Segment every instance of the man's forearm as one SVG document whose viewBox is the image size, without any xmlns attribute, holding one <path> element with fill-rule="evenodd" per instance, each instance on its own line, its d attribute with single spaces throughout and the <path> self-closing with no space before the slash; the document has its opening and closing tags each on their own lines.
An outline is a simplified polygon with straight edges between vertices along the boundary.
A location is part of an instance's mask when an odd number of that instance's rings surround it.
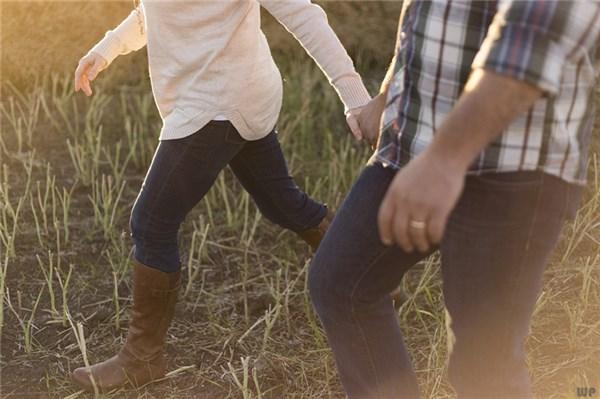
<svg viewBox="0 0 600 399">
<path fill-rule="evenodd" d="M 402 36 L 403 36 L 402 29 L 402 22 L 404 18 L 409 2 L 404 2 L 399 18 L 397 31 L 396 36 L 396 40 L 394 50 L 394 56 L 387 71 L 384 79 L 380 87 L 379 93 L 386 97 L 392 80 L 394 76 L 396 62 L 401 44 Z"/>
<path fill-rule="evenodd" d="M 482 150 L 498 136 L 519 115 L 529 109 L 542 94 L 541 90 L 527 83 L 508 77 L 479 69 L 474 71 L 466 85 L 463 93 L 452 111 L 437 130 L 433 141 L 427 150 L 436 156 L 440 157 L 450 166 L 466 171 L 471 163 Z"/>
<path fill-rule="evenodd" d="M 382 96 L 387 96 L 387 93 L 389 89 L 389 87 L 394 76 L 394 72 L 396 60 L 396 56 L 394 56 L 392 60 L 380 87 L 379 95 L 380 94 L 384 95 Z"/>
</svg>

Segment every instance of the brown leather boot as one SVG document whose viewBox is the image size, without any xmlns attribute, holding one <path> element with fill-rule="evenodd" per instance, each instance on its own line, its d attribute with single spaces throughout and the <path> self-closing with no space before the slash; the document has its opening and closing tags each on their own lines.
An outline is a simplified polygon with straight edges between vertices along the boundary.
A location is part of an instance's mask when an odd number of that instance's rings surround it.
<svg viewBox="0 0 600 399">
<path fill-rule="evenodd" d="M 138 387 L 156 379 L 164 377 L 166 370 L 166 361 L 163 355 L 163 350 L 167 330 L 173 318 L 182 272 L 166 273 L 133 260 L 133 305 L 131 311 L 131 318 L 125 344 L 116 355 L 100 363 L 87 367 L 78 368 L 72 372 L 72 380 L 82 388 L 91 391 L 93 386 L 90 376 L 93 376 L 96 385 L 101 392 L 106 392 L 128 384 Z"/>
<path fill-rule="evenodd" d="M 309 244 L 313 251 L 316 251 L 318 247 L 329 227 L 334 218 L 335 214 L 328 209 L 327 213 L 321 222 L 317 226 L 297 233 L 297 235 L 307 243 Z"/>
</svg>

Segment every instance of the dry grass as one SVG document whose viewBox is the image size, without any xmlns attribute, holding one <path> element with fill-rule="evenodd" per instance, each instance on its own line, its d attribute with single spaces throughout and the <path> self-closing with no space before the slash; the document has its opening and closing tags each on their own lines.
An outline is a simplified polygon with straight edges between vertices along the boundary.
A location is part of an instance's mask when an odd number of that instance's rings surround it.
<svg viewBox="0 0 600 399">
<path fill-rule="evenodd" d="M 93 99 L 72 95 L 71 67 L 97 36 L 127 13 L 128 3 L 3 3 L 0 159 L 0 379 L 1 398 L 92 397 L 77 391 L 68 378 L 68 372 L 86 361 L 95 362 L 113 354 L 124 339 L 130 302 L 128 214 L 153 151 L 160 125 L 145 72 L 143 53 L 121 58 L 101 78 Z M 343 398 L 327 344 L 306 293 L 306 270 L 311 252 L 292 235 L 266 222 L 228 170 L 185 222 L 181 236 L 186 290 L 168 338 L 169 376 L 162 382 L 137 390 L 121 390 L 105 396 L 112 398 Z M 576 386 L 600 386 L 600 270 L 600 162 L 594 157 L 586 199 L 576 221 L 568 226 L 545 276 L 546 286 L 536 309 L 529 346 L 529 361 L 538 398 L 574 398 Z M 368 150 L 354 143 L 345 128 L 338 99 L 309 59 L 269 20 L 269 31 L 285 80 L 284 110 L 280 122 L 280 136 L 294 176 L 310 194 L 333 205 L 338 205 L 368 156 Z M 407 290 L 415 295 L 398 313 L 416 365 L 424 398 L 452 398 L 444 373 L 446 349 L 438 259 L 434 257 L 414 269 L 405 281 Z M 369 46 L 361 53 L 359 67 L 373 87 L 381 77 L 393 39 L 397 3 L 326 4 L 336 28 L 345 26 L 341 18 L 369 15 L 364 25 L 353 24 L 342 38 L 352 48 L 361 43 L 375 43 L 376 36 L 391 38 L 388 48 Z M 92 27 L 60 12 L 75 7 L 79 10 L 105 10 Z M 54 76 L 34 62 L 23 61 L 33 55 L 50 63 Z M 67 46 L 59 42 L 78 37 Z"/>
</svg>

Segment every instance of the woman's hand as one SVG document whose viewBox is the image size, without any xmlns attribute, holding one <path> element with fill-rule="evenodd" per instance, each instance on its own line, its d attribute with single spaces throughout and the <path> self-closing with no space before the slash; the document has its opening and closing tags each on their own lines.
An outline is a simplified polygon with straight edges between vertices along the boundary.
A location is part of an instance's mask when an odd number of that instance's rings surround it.
<svg viewBox="0 0 600 399">
<path fill-rule="evenodd" d="M 374 145 L 378 139 L 382 114 L 385 107 L 386 94 L 380 94 L 375 97 L 367 104 L 361 108 L 361 112 L 357 116 L 357 120 L 359 128 L 362 133 L 362 138 L 366 140 L 369 144 Z"/>
<path fill-rule="evenodd" d="M 385 94 L 380 94 L 364 105 L 350 110 L 346 113 L 346 120 L 353 134 L 358 141 L 364 140 L 371 146 L 375 145 L 379 135 L 380 122 L 385 103 Z"/>
<path fill-rule="evenodd" d="M 96 78 L 98 74 L 108 66 L 108 61 L 95 52 L 89 53 L 80 60 L 75 73 L 75 79 L 74 83 L 75 91 L 83 90 L 87 97 L 93 95 L 90 83 Z"/>
<path fill-rule="evenodd" d="M 346 114 L 346 120 L 349 127 L 353 135 L 357 141 L 361 141 L 363 138 L 363 132 L 362 132 L 359 124 L 358 119 L 362 110 L 365 106 L 349 109 Z"/>
</svg>

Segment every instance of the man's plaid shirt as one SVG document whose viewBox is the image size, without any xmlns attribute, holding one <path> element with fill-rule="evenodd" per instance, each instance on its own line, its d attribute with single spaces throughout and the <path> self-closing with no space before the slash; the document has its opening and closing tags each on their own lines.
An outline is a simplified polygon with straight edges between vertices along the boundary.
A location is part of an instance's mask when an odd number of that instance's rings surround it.
<svg viewBox="0 0 600 399">
<path fill-rule="evenodd" d="M 599 69 L 600 1 L 585 1 L 417 1 L 413 0 L 404 7 L 400 23 L 397 50 L 393 64 L 394 74 L 389 91 L 378 148 L 372 159 L 397 168 L 404 166 L 430 143 L 436 131 L 459 97 L 472 69 L 481 68 L 525 81 L 542 89 L 546 94 L 527 112 L 514 120 L 502 134 L 482 152 L 472 165 L 469 173 L 541 170 L 574 183 L 585 183 L 588 148 L 594 122 L 595 85 Z"/>
</svg>

